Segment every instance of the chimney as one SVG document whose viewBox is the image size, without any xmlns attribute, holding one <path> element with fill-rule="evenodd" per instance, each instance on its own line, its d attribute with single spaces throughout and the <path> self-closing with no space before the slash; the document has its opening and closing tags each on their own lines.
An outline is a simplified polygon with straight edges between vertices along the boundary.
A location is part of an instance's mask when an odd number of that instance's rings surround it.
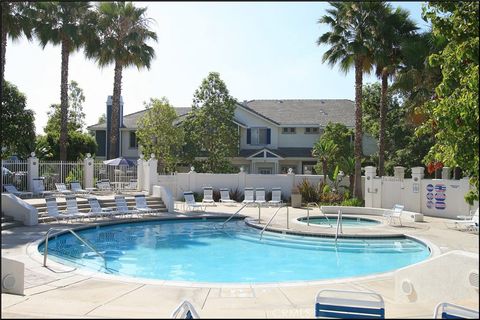
<svg viewBox="0 0 480 320">
<path fill-rule="evenodd" d="M 107 130 L 106 135 L 107 155 L 106 153 L 107 159 L 109 158 L 110 144 L 110 131 L 112 120 L 111 121 L 112 111 L 112 104 L 113 98 L 112 96 L 108 96 L 106 104 L 106 116 Z M 119 129 L 123 127 L 124 127 L 123 122 L 123 99 L 124 98 L 120 97 L 119 121 Z M 116 158 L 120 156 L 119 152 L 120 148 L 120 129 L 117 134 L 118 140 L 118 145 Z"/>
</svg>

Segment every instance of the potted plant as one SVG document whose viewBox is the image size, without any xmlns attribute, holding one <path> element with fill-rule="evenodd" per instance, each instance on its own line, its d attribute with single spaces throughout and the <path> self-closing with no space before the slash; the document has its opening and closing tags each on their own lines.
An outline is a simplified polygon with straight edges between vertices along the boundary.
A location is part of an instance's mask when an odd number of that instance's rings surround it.
<svg viewBox="0 0 480 320">
<path fill-rule="evenodd" d="M 298 188 L 296 187 L 294 187 L 291 192 L 291 203 L 292 207 L 296 208 L 300 208 L 301 206 L 302 200 L 302 196 Z"/>
</svg>

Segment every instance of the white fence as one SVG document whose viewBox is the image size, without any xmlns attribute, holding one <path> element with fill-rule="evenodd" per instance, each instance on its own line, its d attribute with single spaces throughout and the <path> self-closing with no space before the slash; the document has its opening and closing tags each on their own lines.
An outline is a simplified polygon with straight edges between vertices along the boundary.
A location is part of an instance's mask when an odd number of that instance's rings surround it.
<svg viewBox="0 0 480 320">
<path fill-rule="evenodd" d="M 20 191 L 26 191 L 28 188 L 28 166 L 27 161 L 10 161 L 2 160 L 2 185 L 9 184 L 13 185 Z"/>
<path fill-rule="evenodd" d="M 106 165 L 101 161 L 94 161 L 94 169 L 93 173 L 94 181 L 94 185 L 98 181 L 104 179 L 108 179 L 112 182 L 125 183 L 129 182 L 132 179 L 137 179 L 137 166 L 124 166 L 126 165 L 114 166 Z"/>
<path fill-rule="evenodd" d="M 44 179 L 45 190 L 56 190 L 55 183 L 69 183 L 72 181 L 79 181 L 83 183 L 84 162 L 77 162 L 61 161 L 57 162 L 51 161 L 43 161 L 39 163 L 39 177 Z"/>
</svg>

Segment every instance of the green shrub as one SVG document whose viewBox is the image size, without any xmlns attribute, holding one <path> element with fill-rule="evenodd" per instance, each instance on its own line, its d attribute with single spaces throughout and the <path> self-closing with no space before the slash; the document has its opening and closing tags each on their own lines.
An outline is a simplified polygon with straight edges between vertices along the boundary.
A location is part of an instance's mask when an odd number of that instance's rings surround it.
<svg viewBox="0 0 480 320">
<path fill-rule="evenodd" d="M 237 188 L 234 189 L 229 191 L 230 199 L 235 201 L 238 202 L 242 202 L 244 200 L 244 196 L 243 192 L 242 192 Z"/>
<path fill-rule="evenodd" d="M 297 187 L 299 191 L 302 196 L 302 202 L 308 203 L 309 202 L 318 202 L 319 198 L 319 196 L 317 188 L 313 185 L 306 179 L 303 179 L 303 180 Z"/>
<path fill-rule="evenodd" d="M 364 201 L 361 199 L 356 198 L 352 198 L 350 199 L 346 199 L 342 201 L 341 205 L 344 206 L 350 206 L 363 207 L 364 205 Z"/>
<path fill-rule="evenodd" d="M 327 194 L 331 192 L 331 188 L 327 183 L 323 188 L 322 192 L 323 194 Z"/>
</svg>

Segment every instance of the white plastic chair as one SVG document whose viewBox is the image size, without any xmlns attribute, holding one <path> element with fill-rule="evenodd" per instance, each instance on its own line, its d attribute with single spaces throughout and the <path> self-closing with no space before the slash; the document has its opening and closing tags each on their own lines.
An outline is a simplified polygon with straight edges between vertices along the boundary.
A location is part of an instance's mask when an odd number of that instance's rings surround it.
<svg viewBox="0 0 480 320">
<path fill-rule="evenodd" d="M 206 209 L 203 204 L 199 203 L 196 202 L 192 191 L 185 191 L 184 194 L 185 203 L 187 211 L 188 211 L 188 208 L 192 208 L 191 212 L 192 211 L 197 211 L 199 210 L 194 210 L 198 208 L 203 211 L 207 210 Z"/>
<path fill-rule="evenodd" d="M 254 203 L 254 192 L 253 188 L 245 188 L 244 191 L 244 196 L 245 196 L 243 201 L 241 202 L 244 203 Z"/>
<path fill-rule="evenodd" d="M 471 219 L 463 219 L 446 222 L 446 224 L 448 228 L 452 228 L 463 231 L 473 231 L 478 232 L 479 230 L 479 213 L 478 209 L 477 209 Z"/>
<path fill-rule="evenodd" d="M 56 189 L 57 189 L 57 193 L 64 196 L 67 195 L 71 195 L 72 193 L 72 191 L 67 189 L 65 183 L 55 183 Z"/>
<path fill-rule="evenodd" d="M 316 295 L 315 308 L 315 317 L 345 319 L 384 319 L 385 315 L 385 310 L 383 298 L 378 294 L 371 292 L 336 290 L 322 290 Z"/>
<path fill-rule="evenodd" d="M 85 194 L 90 193 L 86 190 L 82 189 L 80 182 L 76 181 L 72 181 L 70 184 L 71 189 L 73 193 L 78 194 Z"/>
<path fill-rule="evenodd" d="M 265 195 L 265 189 L 263 188 L 256 188 L 255 193 L 255 198 L 256 198 L 254 202 L 257 203 L 259 203 L 261 205 L 266 204 Z"/>
<path fill-rule="evenodd" d="M 8 184 L 4 184 L 3 186 L 5 190 L 9 193 L 13 194 L 16 196 L 20 197 L 20 198 L 24 196 L 28 196 L 32 197 L 33 195 L 33 193 L 32 192 L 28 192 L 18 191 L 14 185 Z"/>
<path fill-rule="evenodd" d="M 394 223 L 394 219 L 397 219 L 399 222 L 400 226 L 402 226 L 401 217 L 401 213 L 402 215 L 404 207 L 403 205 L 395 204 L 393 208 L 391 210 L 384 213 L 383 216 L 384 217 L 387 219 L 387 223 L 389 224 L 393 224 Z"/>
<path fill-rule="evenodd" d="M 115 195 L 115 199 L 116 207 L 118 213 L 123 215 L 126 216 L 130 214 L 131 215 L 136 214 L 138 218 L 139 216 L 139 212 L 136 210 L 131 210 L 129 209 L 125 199 L 125 196 L 121 195 Z"/>
<path fill-rule="evenodd" d="M 441 319 L 479 319 L 479 311 L 466 308 L 462 306 L 450 303 L 443 302 L 438 304 L 435 308 L 433 318 L 436 319 L 440 318 Z"/>
<path fill-rule="evenodd" d="M 89 197 L 88 200 L 89 204 L 91 208 L 90 212 L 98 217 L 99 216 L 107 217 L 110 216 L 114 216 L 117 212 L 115 211 L 111 208 L 102 208 L 96 197 Z"/>
<path fill-rule="evenodd" d="M 220 189 L 220 193 L 221 197 L 220 202 L 229 204 L 227 203 L 235 204 L 236 202 L 230 198 L 229 190 L 227 189 Z"/>
<path fill-rule="evenodd" d="M 279 205 L 283 203 L 283 202 L 281 198 L 281 188 L 272 188 L 272 199 L 267 203 L 274 205 Z"/>
<path fill-rule="evenodd" d="M 185 300 L 175 309 L 170 318 L 175 319 L 198 319 L 200 318 L 194 307 L 189 301 Z"/>
<path fill-rule="evenodd" d="M 70 215 L 70 220 L 74 219 L 78 219 L 91 218 L 96 218 L 97 216 L 96 214 L 89 212 L 88 213 L 80 212 L 78 208 L 76 197 L 73 195 L 69 195 L 65 197 L 66 201 L 66 206 L 67 208 L 66 213 L 69 217 Z"/>
<path fill-rule="evenodd" d="M 59 219 L 66 220 L 64 219 L 69 219 L 72 217 L 61 212 L 58 210 L 58 206 L 55 197 L 46 197 L 45 199 L 47 210 L 47 216 L 50 217 L 54 218 L 57 222 L 58 223 Z"/>
<path fill-rule="evenodd" d="M 202 202 L 203 204 L 207 203 L 211 203 L 215 206 L 216 206 L 215 202 L 213 198 L 213 188 L 211 187 L 204 187 L 203 189 L 204 193 Z"/>
<path fill-rule="evenodd" d="M 32 182 L 33 182 L 33 186 L 32 184 L 33 190 L 33 195 L 39 195 L 43 197 L 52 195 L 54 193 L 51 191 L 46 191 L 45 189 L 44 180 L 41 178 L 34 178 Z"/>
<path fill-rule="evenodd" d="M 159 211 L 158 209 L 155 209 L 148 207 L 145 195 L 141 194 L 138 194 L 134 196 L 135 198 L 135 202 L 136 204 L 135 209 L 139 211 L 139 212 L 148 213 L 155 213 Z"/>
</svg>

